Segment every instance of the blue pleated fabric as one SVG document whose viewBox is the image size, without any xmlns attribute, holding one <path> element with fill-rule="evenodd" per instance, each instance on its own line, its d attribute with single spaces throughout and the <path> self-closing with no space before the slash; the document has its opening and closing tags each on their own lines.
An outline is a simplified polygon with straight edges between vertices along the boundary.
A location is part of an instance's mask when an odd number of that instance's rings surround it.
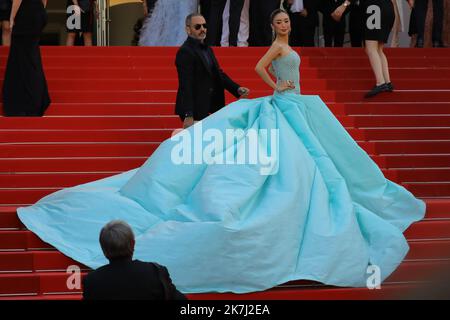
<svg viewBox="0 0 450 320">
<path fill-rule="evenodd" d="M 293 91 L 260 98 L 236 101 L 190 128 L 163 142 L 142 167 L 111 177 L 60 191 L 43 198 L 33 206 L 18 209 L 19 218 L 30 230 L 68 256 L 92 268 L 107 264 L 98 242 L 99 232 L 106 223 L 114 219 L 126 220 L 132 227 L 136 236 L 135 259 L 157 262 L 167 266 L 176 286 L 185 293 L 212 292 L 231 292 L 242 293 L 264 290 L 291 280 L 306 279 L 337 286 L 364 287 L 372 274 L 367 270 L 370 265 L 379 266 L 382 281 L 393 272 L 405 257 L 409 248 L 403 232 L 410 224 L 424 218 L 425 204 L 404 188 L 386 179 L 378 167 L 351 137 L 318 96 L 300 95 L 298 87 Z M 251 145 L 245 138 L 255 131 L 259 149 L 274 157 L 269 162 L 220 163 L 220 155 L 236 156 L 239 149 Z M 225 136 L 230 128 L 241 134 L 234 139 L 225 141 L 212 152 L 215 162 L 194 152 L 196 142 L 203 150 L 212 144 L 212 136 Z M 273 65 L 280 81 L 290 76 L 293 60 L 299 60 L 295 53 Z M 276 139 L 272 140 L 263 132 L 276 132 Z M 181 156 L 185 163 L 178 163 Z M 209 132 L 209 141 L 204 133 Z"/>
</svg>

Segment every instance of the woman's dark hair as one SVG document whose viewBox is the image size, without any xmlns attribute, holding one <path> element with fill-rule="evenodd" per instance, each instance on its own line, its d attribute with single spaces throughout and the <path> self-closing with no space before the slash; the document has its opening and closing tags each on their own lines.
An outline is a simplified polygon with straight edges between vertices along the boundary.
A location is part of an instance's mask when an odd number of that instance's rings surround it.
<svg viewBox="0 0 450 320">
<path fill-rule="evenodd" d="M 283 8 L 278 8 L 272 12 L 270 16 L 270 21 L 272 25 L 275 18 L 278 14 L 283 13 L 287 14 L 289 16 L 286 10 L 282 9 Z M 276 37 L 276 35 L 274 31 L 272 31 L 272 42 L 275 41 Z"/>
<path fill-rule="evenodd" d="M 271 13 L 270 17 L 270 21 L 272 25 L 273 23 L 273 22 L 276 16 L 281 13 L 284 13 L 288 15 L 288 12 L 285 10 L 281 8 L 279 8 L 275 10 Z"/>
</svg>

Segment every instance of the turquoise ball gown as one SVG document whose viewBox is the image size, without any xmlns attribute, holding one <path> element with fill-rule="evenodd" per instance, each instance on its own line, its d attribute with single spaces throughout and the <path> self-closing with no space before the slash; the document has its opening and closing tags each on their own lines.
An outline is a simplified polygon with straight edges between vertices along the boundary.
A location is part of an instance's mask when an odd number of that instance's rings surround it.
<svg viewBox="0 0 450 320">
<path fill-rule="evenodd" d="M 106 223 L 114 219 L 124 220 L 132 226 L 136 236 L 135 258 L 144 261 L 154 261 L 167 266 L 175 284 L 183 293 L 216 292 L 244 293 L 264 290 L 292 280 L 306 279 L 337 286 L 365 287 L 371 273 L 368 267 L 374 265 L 380 268 L 381 280 L 386 279 L 403 260 L 409 249 L 403 232 L 410 224 L 424 218 L 425 204 L 404 188 L 386 179 L 379 168 L 351 137 L 318 96 L 300 94 L 299 77 L 300 56 L 294 51 L 272 62 L 278 80 L 294 80 L 295 89 L 255 99 L 243 99 L 230 104 L 202 121 L 163 142 L 142 167 L 104 179 L 62 190 L 45 197 L 31 207 L 18 208 L 18 215 L 27 228 L 68 256 L 92 268 L 96 268 L 107 263 L 98 242 L 99 232 Z M 256 132 L 259 151 L 267 151 L 266 161 L 226 162 L 221 155 L 228 155 L 232 160 L 244 146 L 248 132 Z M 241 134 L 217 146 L 207 159 L 195 155 L 195 145 L 200 140 L 200 151 L 209 146 L 217 135 L 210 134 L 209 139 L 187 139 L 198 134 L 202 137 L 207 131 L 224 135 L 230 128 Z M 262 132 L 275 132 L 275 140 Z"/>
</svg>

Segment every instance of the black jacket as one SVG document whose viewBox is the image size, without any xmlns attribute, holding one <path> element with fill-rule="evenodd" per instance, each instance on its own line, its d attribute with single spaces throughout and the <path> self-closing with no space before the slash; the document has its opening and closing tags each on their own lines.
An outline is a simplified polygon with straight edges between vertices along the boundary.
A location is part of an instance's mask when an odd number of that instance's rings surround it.
<svg viewBox="0 0 450 320">
<path fill-rule="evenodd" d="M 176 289 L 171 280 L 168 272 L 166 268 L 161 266 L 161 273 L 167 289 L 167 295 L 158 273 L 157 266 L 152 263 L 142 262 L 138 260 L 121 260 L 119 261 L 114 261 L 88 274 L 83 280 L 84 291 L 83 296 L 83 300 L 165 300 L 166 297 L 171 300 L 186 300 L 186 297 Z"/>
<path fill-rule="evenodd" d="M 308 12 L 307 17 L 301 17 L 301 18 L 303 25 L 312 26 L 317 26 L 319 20 L 318 15 L 318 11 L 320 7 L 320 3 L 319 0 L 305 0 L 303 1 L 304 7 L 307 11 Z"/>
<path fill-rule="evenodd" d="M 210 47 L 206 47 L 206 52 L 209 56 L 212 62 L 212 68 L 210 68 L 204 55 L 199 41 L 188 36 L 188 38 L 177 52 L 176 59 L 176 64 L 178 75 L 179 84 L 176 102 L 175 114 L 178 114 L 183 120 L 186 113 L 192 113 L 195 120 L 201 120 L 210 114 L 219 110 L 225 105 L 225 99 L 224 88 L 237 97 L 239 97 L 238 90 L 240 86 L 234 82 L 222 71 L 212 50 Z"/>
<path fill-rule="evenodd" d="M 344 0 L 319 0 L 321 1 L 319 5 L 320 10 L 324 15 L 329 16 L 341 5 L 346 1 Z M 346 13 L 349 11 L 347 8 Z M 352 2 L 351 0 L 348 1 Z"/>
</svg>

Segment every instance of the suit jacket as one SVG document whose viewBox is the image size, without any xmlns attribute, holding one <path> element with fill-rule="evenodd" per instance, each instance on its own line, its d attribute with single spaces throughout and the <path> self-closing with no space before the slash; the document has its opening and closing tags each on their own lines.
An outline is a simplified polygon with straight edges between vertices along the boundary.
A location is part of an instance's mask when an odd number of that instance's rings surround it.
<svg viewBox="0 0 450 320">
<path fill-rule="evenodd" d="M 307 11 L 308 13 L 307 17 L 300 17 L 301 20 L 303 25 L 309 26 L 313 26 L 314 27 L 318 25 L 319 18 L 318 17 L 318 12 L 320 5 L 319 1 L 317 0 L 303 0 L 304 7 Z"/>
<path fill-rule="evenodd" d="M 89 273 L 83 280 L 84 291 L 83 296 L 83 300 L 165 300 L 166 296 L 166 292 L 164 289 L 164 285 L 160 279 L 156 265 L 152 263 L 142 262 L 138 260 L 131 261 L 133 260 L 123 260 L 113 261 L 109 264 Z M 175 300 L 186 300 L 186 297 L 176 289 L 171 280 L 167 268 L 162 267 L 162 276 L 165 282 L 168 299 Z"/>
<path fill-rule="evenodd" d="M 212 67 L 210 67 L 202 51 L 199 41 L 188 36 L 188 38 L 177 52 L 175 64 L 177 68 L 179 84 L 176 102 L 175 114 L 178 114 L 183 120 L 186 113 L 192 113 L 195 120 L 201 120 L 210 114 L 219 110 L 225 105 L 225 99 L 224 88 L 237 97 L 239 97 L 238 90 L 240 86 L 229 78 L 221 69 L 211 48 L 207 47 L 207 51 L 212 62 Z"/>
<path fill-rule="evenodd" d="M 320 10 L 324 15 L 329 16 L 341 5 L 346 1 L 344 0 L 319 0 L 321 1 L 319 5 Z M 348 11 L 349 10 L 346 10 L 346 14 Z"/>
</svg>

